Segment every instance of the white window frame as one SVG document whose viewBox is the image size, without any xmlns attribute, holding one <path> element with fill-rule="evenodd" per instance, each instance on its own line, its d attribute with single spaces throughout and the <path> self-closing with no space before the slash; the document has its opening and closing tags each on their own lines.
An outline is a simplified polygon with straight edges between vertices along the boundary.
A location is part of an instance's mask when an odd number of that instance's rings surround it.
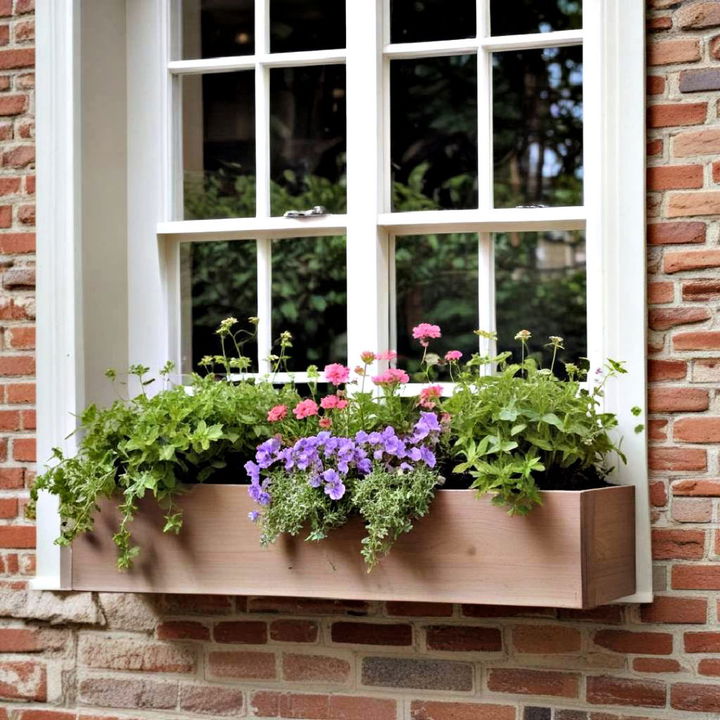
<svg viewBox="0 0 720 720">
<path fill-rule="evenodd" d="M 636 486 L 637 592 L 624 602 L 649 602 L 652 598 L 646 436 L 633 434 L 632 405 L 645 406 L 645 167 L 644 8 L 642 0 L 584 0 L 584 30 L 487 38 L 486 0 L 477 0 L 478 39 L 412 44 L 383 43 L 389 35 L 385 0 L 347 0 L 347 50 L 269 55 L 269 39 L 258 21 L 269 12 L 269 0 L 256 0 L 256 56 L 202 60 L 175 60 L 172 16 L 179 0 L 89 0 L 123 5 L 127 29 L 125 103 L 127 128 L 125 213 L 127 252 L 127 352 L 116 364 L 139 362 L 158 368 L 169 358 L 180 358 L 179 242 L 251 238 L 258 240 L 259 316 L 270 318 L 270 243 L 272 238 L 346 234 L 348 273 L 348 354 L 351 359 L 367 348 L 388 348 L 390 240 L 397 233 L 478 232 L 480 268 L 479 327 L 494 327 L 494 301 L 491 232 L 581 228 L 587 233 L 589 356 L 596 361 L 607 356 L 625 360 L 630 374 L 609 385 L 606 403 L 619 417 L 628 464 L 618 470 L 619 481 Z M 484 100 L 491 92 L 491 51 L 579 44 L 584 46 L 584 166 L 586 206 L 582 208 L 494 209 L 491 168 L 479 151 L 479 209 L 390 213 L 387 113 L 390 58 L 478 53 L 479 147 L 492 148 L 491 110 Z M 256 78 L 256 143 L 256 176 L 269 178 L 269 67 L 299 63 L 347 63 L 348 170 L 347 213 L 308 220 L 270 218 L 268 183 L 258 182 L 258 218 L 177 222 L 177 157 L 173 151 L 179 113 L 173 93 L 173 75 L 254 67 Z M 80 311 L 88 290 L 80 253 L 87 204 L 80 190 L 90 151 L 81 120 L 80 54 L 83 44 L 81 13 L 85 0 L 37 0 L 38 149 L 38 458 L 41 463 L 72 429 L 73 417 L 91 395 L 86 370 L 87 331 Z M 70 552 L 51 544 L 60 529 L 56 500 L 43 493 L 38 506 L 38 574 L 32 586 L 47 589 L 69 588 Z M 270 349 L 270 332 L 267 320 L 259 330 L 260 358 Z M 99 313 L 106 311 L 101 298 L 91 298 Z M 72 452 L 71 439 L 63 447 Z"/>
</svg>

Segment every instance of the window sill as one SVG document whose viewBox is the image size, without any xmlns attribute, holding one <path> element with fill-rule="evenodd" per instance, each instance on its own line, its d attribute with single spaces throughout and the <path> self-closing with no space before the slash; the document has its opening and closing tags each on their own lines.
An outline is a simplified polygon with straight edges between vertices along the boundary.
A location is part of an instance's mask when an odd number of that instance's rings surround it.
<svg viewBox="0 0 720 720">
<path fill-rule="evenodd" d="M 245 486 L 199 485 L 181 499 L 186 522 L 179 536 L 161 534 L 162 513 L 154 502 L 143 502 L 133 525 L 133 537 L 142 549 L 132 571 L 120 573 L 115 566 L 115 547 L 112 542 L 118 516 L 113 502 L 101 502 L 94 532 L 74 541 L 72 556 L 72 589 L 96 591 L 271 595 L 373 600 L 419 601 L 586 608 L 608 603 L 635 593 L 635 487 L 623 486 L 583 491 L 543 491 L 543 504 L 526 517 L 510 517 L 486 498 L 476 499 L 472 490 L 450 490 L 438 492 L 429 515 L 396 543 L 390 554 L 369 574 L 359 553 L 360 526 L 357 521 L 334 531 L 328 540 L 312 544 L 299 538 L 282 540 L 270 548 L 259 547 L 259 529 L 246 519 L 253 506 Z"/>
</svg>

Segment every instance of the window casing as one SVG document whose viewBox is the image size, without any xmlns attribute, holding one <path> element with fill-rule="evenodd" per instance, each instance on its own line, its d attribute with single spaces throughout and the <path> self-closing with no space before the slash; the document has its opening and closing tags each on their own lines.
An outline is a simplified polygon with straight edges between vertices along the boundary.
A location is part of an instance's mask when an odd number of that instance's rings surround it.
<svg viewBox="0 0 720 720">
<path fill-rule="evenodd" d="M 170 357 L 180 364 L 183 357 L 180 244 L 248 239 L 257 242 L 259 340 L 258 360 L 261 371 L 271 344 L 271 243 L 276 239 L 342 235 L 346 236 L 348 356 L 352 360 L 364 350 L 391 346 L 392 250 L 395 236 L 458 232 L 478 234 L 478 328 L 494 328 L 492 232 L 584 229 L 587 241 L 588 356 L 595 367 L 606 356 L 627 360 L 630 375 L 608 393 L 607 407 L 620 415 L 629 463 L 619 471 L 620 481 L 637 485 L 638 517 L 638 602 L 651 597 L 645 439 L 632 434 L 631 406 L 645 404 L 644 207 L 644 32 L 642 3 L 619 0 L 584 0 L 584 29 L 528 35 L 490 36 L 486 0 L 477 0 L 477 38 L 416 43 L 389 43 L 389 2 L 346 2 L 347 47 L 282 55 L 269 53 L 269 0 L 255 0 L 255 55 L 201 60 L 181 60 L 178 0 L 101 0 L 94 5 L 77 0 L 40 0 L 38 4 L 38 75 L 46 80 L 38 99 L 38 154 L 55 159 L 39 170 L 39 305 L 49 310 L 39 326 L 39 460 L 44 459 L 72 425 L 70 413 L 102 394 L 90 373 L 104 360 L 102 334 L 113 335 L 97 318 L 119 304 L 122 341 L 107 351 L 108 366 L 139 362 L 159 367 Z M 491 97 L 492 53 L 528 48 L 573 46 L 582 43 L 584 58 L 584 207 L 493 208 Z M 389 63 L 396 59 L 471 53 L 478 64 L 478 209 L 391 212 L 389 166 Z M 347 213 L 302 220 L 273 217 L 270 211 L 269 71 L 272 66 L 345 62 L 347 90 Z M 182 198 L 180 76 L 196 73 L 244 70 L 255 73 L 256 218 L 178 221 Z M 92 106 L 87 88 L 91 66 L 115 72 L 106 91 L 122 98 L 125 116 L 114 131 L 126 150 L 121 160 L 104 170 L 125 180 L 125 197 L 99 197 L 86 179 L 93 172 L 93 120 L 102 120 L 102 109 Z M 127 273 L 96 267 L 109 275 L 102 294 L 88 277 L 89 257 L 104 250 L 98 237 L 104 207 L 121 207 Z M 65 587 L 68 554 L 50 545 L 59 521 L 51 498 L 43 498 L 40 508 L 38 587 Z M 102 41 L 117 32 L 117 22 L 98 25 L 102 11 L 122 19 L 124 61 L 102 54 Z M 101 359 L 89 360 L 96 340 Z M 61 367 L 52 364 L 52 357 L 66 358 Z M 61 308 L 76 310 L 61 318 Z"/>
</svg>

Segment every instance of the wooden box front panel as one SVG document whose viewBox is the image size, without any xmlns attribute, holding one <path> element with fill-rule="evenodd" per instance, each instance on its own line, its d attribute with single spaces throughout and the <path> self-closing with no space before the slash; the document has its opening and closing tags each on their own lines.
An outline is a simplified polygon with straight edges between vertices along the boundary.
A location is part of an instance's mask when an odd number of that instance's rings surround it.
<svg viewBox="0 0 720 720">
<path fill-rule="evenodd" d="M 103 502 L 94 532 L 73 543 L 72 574 L 74 590 L 263 595 L 356 599 L 582 607 L 596 601 L 588 593 L 603 596 L 603 577 L 623 576 L 626 581 L 616 598 L 634 590 L 634 566 L 617 568 L 618 558 L 634 555 L 634 521 L 629 518 L 629 540 L 624 533 L 621 540 L 631 545 L 621 548 L 611 536 L 599 546 L 589 542 L 582 530 L 585 496 L 601 493 L 633 498 L 633 487 L 622 487 L 580 492 L 543 492 L 543 504 L 525 517 L 513 517 L 468 490 L 445 490 L 438 492 L 429 515 L 416 523 L 413 531 L 401 538 L 377 567 L 369 574 L 359 553 L 363 529 L 357 520 L 335 531 L 321 543 L 309 543 L 300 538 L 282 538 L 275 546 L 260 548 L 258 527 L 248 520 L 248 512 L 255 508 L 244 486 L 197 485 L 181 500 L 186 520 L 179 536 L 161 534 L 162 514 L 153 502 L 144 502 L 131 530 L 142 551 L 131 572 L 116 571 L 115 549 L 111 539 L 118 522 L 114 503 Z M 595 579 L 592 564 L 601 561 L 603 575 Z M 595 525 L 593 532 L 605 533 Z"/>
</svg>

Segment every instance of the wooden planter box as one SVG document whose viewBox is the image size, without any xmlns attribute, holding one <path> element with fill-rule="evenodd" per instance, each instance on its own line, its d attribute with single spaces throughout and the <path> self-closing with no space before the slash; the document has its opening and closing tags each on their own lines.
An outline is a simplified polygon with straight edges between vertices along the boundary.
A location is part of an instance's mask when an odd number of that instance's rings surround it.
<svg viewBox="0 0 720 720">
<path fill-rule="evenodd" d="M 162 534 L 162 514 L 153 502 L 144 502 L 131 530 L 142 551 L 131 572 L 119 572 L 115 565 L 115 548 L 111 539 L 117 525 L 117 512 L 112 501 L 102 503 L 94 532 L 74 541 L 72 556 L 72 587 L 77 590 L 258 595 L 587 608 L 609 602 L 635 592 L 634 487 L 622 486 L 583 491 L 544 491 L 543 504 L 525 517 L 511 517 L 484 498 L 478 500 L 470 490 L 439 490 L 430 511 L 392 550 L 371 573 L 367 572 L 359 552 L 362 528 L 358 520 L 332 532 L 329 538 L 317 544 L 285 537 L 267 549 L 258 544 L 259 529 L 248 520 L 248 512 L 255 508 L 244 486 L 198 485 L 181 499 L 186 521 L 179 536 Z"/>
</svg>

